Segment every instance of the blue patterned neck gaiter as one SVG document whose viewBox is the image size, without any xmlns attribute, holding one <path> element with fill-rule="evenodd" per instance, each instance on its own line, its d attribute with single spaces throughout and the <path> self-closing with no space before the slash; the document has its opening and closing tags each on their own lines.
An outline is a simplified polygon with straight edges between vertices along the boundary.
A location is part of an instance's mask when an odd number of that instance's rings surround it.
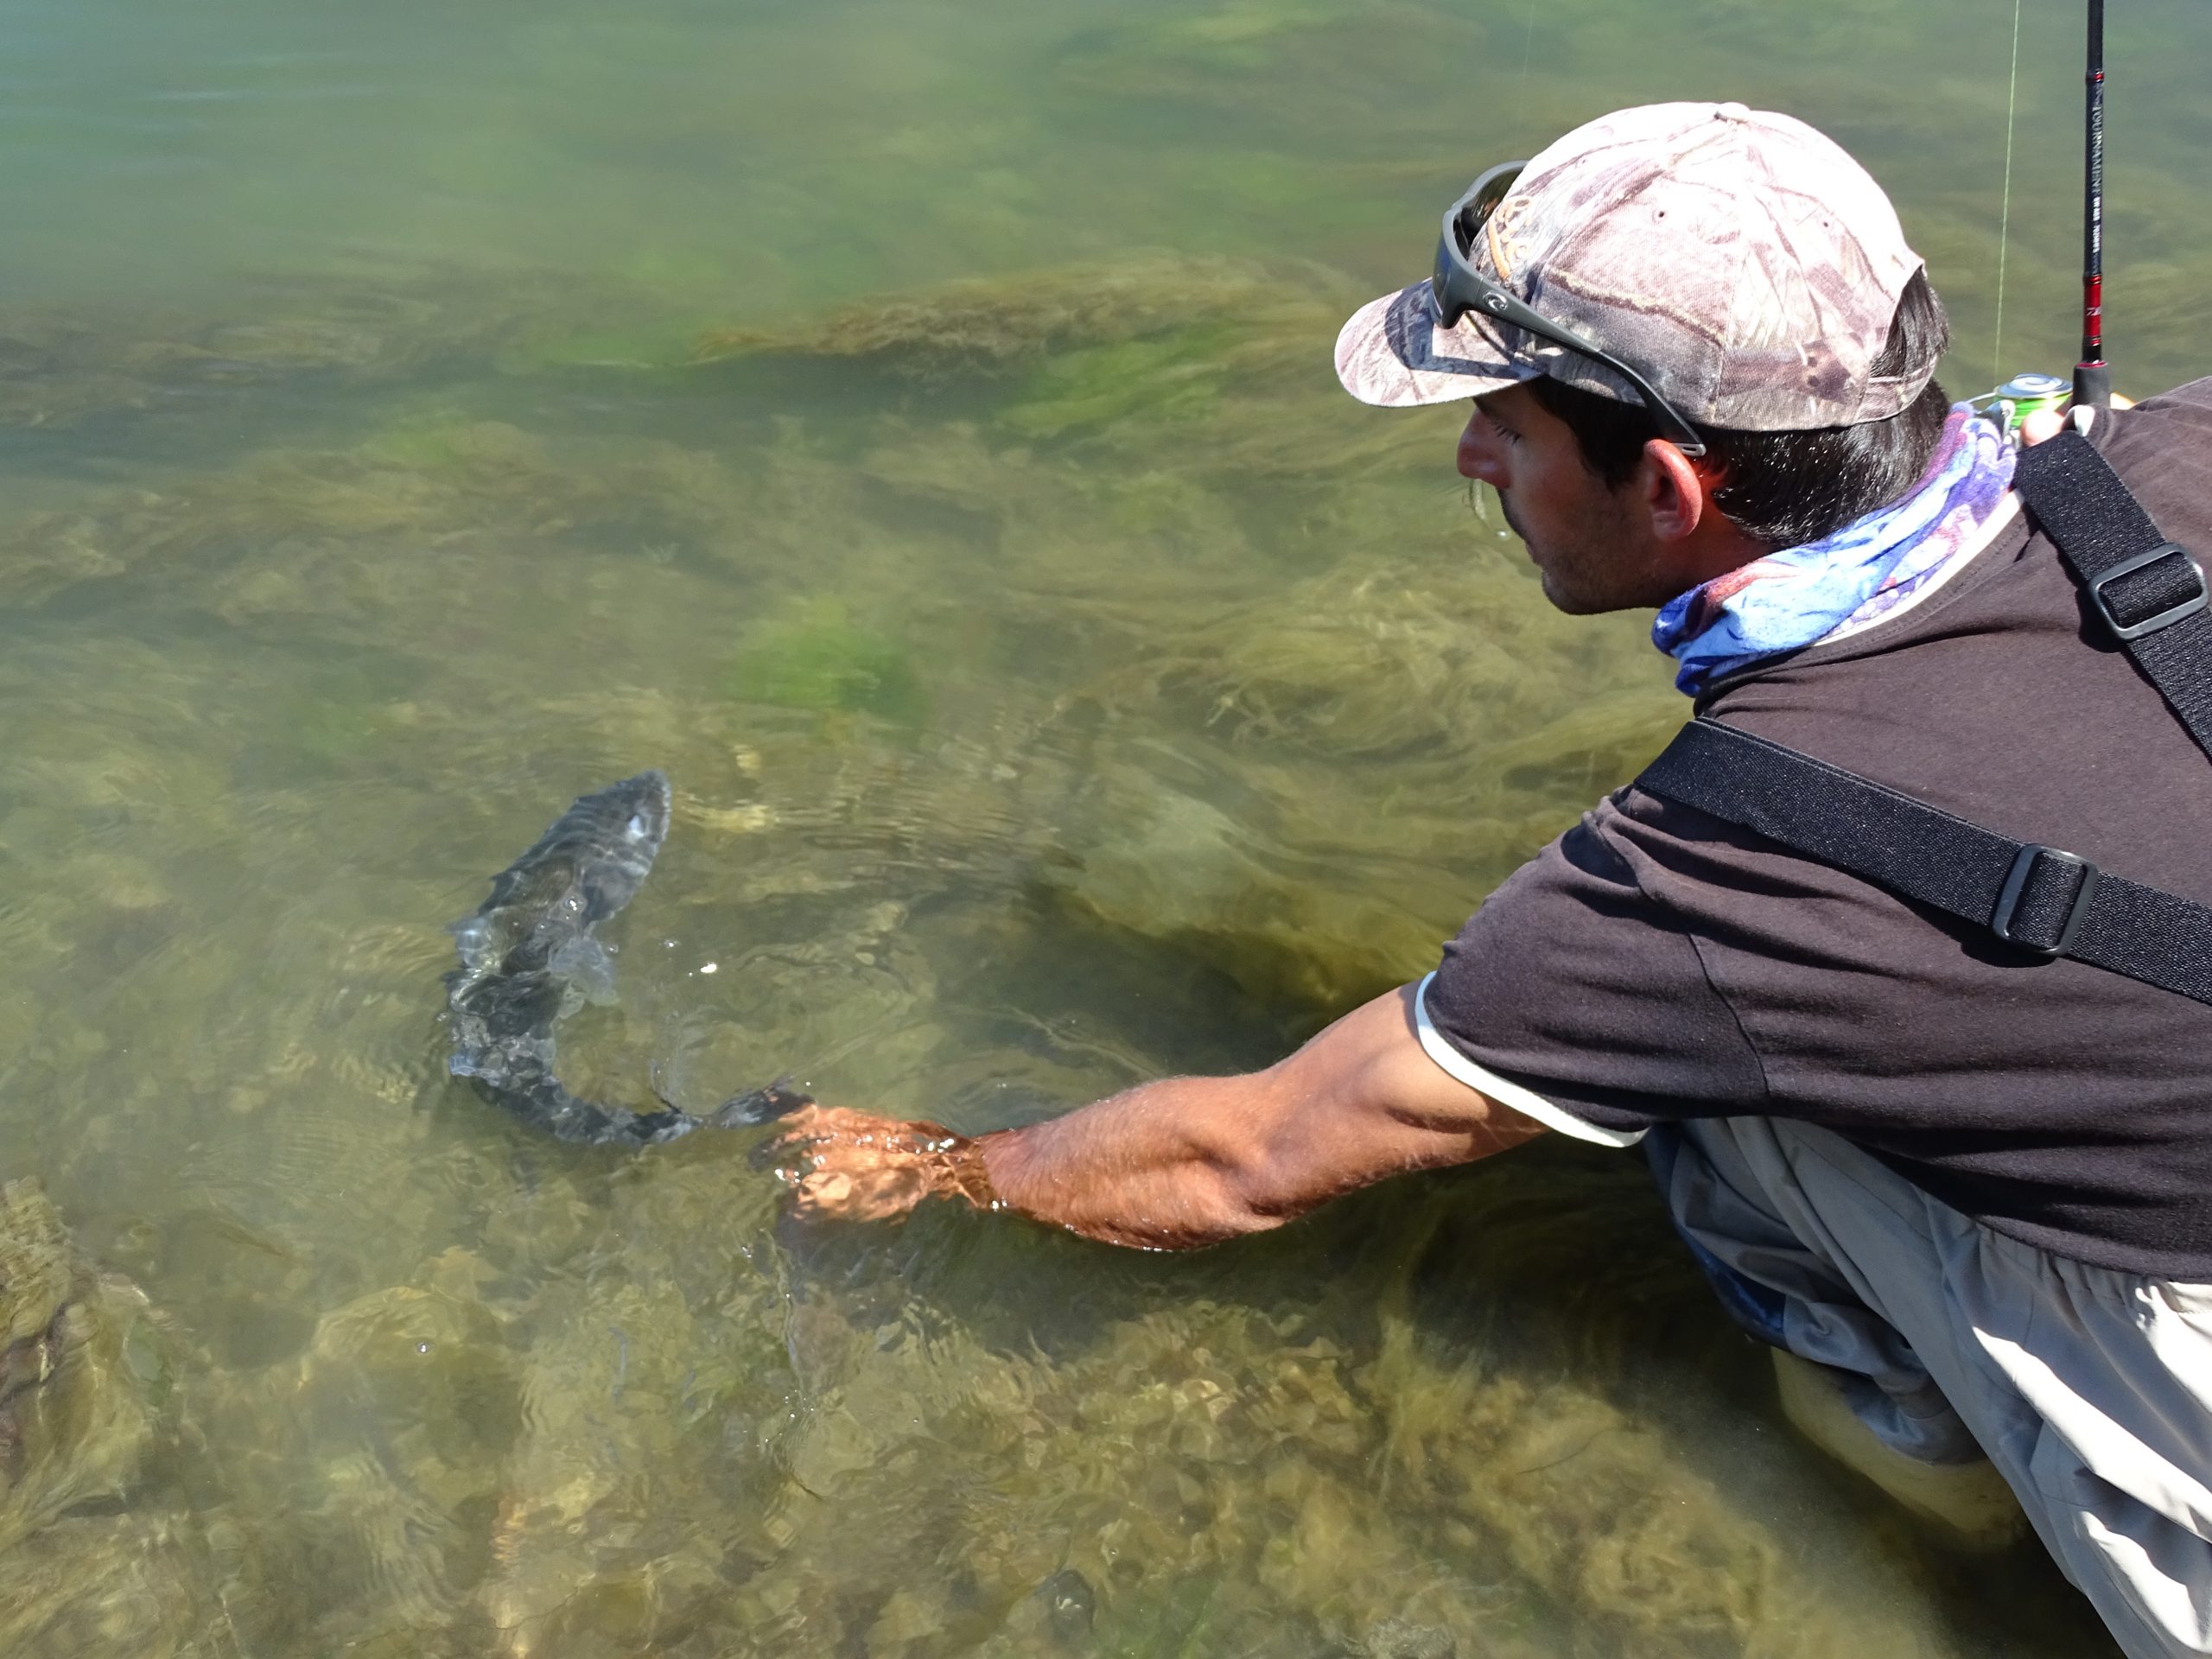
<svg viewBox="0 0 2212 1659">
<path fill-rule="evenodd" d="M 1927 472 L 1909 494 L 1818 541 L 1774 552 L 1692 589 L 1664 606 L 1653 626 L 1653 643 L 1678 660 L 1677 687 L 1694 697 L 1713 681 L 1764 658 L 1798 650 L 1848 627 L 1854 631 L 1902 605 L 1987 543 L 1981 532 L 2005 502 L 2017 456 L 1992 425 L 1960 404 L 1954 406 Z"/>
</svg>

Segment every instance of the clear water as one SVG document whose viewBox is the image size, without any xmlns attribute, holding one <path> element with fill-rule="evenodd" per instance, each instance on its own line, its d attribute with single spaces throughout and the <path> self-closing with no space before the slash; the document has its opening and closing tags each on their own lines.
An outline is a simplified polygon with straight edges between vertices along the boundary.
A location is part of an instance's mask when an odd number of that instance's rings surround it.
<svg viewBox="0 0 2212 1659">
<path fill-rule="evenodd" d="M 679 791 L 668 849 L 614 937 L 621 995 L 563 1032 L 572 1084 L 634 1103 L 658 1083 L 694 1106 L 788 1071 L 829 1098 L 981 1128 L 1047 1115 L 1146 1076 L 1261 1064 L 1354 998 L 1417 973 L 1489 886 L 1655 750 L 1681 712 L 1636 619 L 1562 620 L 1450 470 L 1453 414 L 1364 411 L 1334 389 L 1327 346 L 1350 306 L 1425 269 L 1434 213 L 1473 171 L 1615 105 L 1727 96 L 1813 118 L 1888 183 L 1957 321 L 1955 391 L 2073 357 L 2079 41 L 2074 6 L 2025 10 L 2001 357 L 1995 299 L 2011 12 L 1999 4 L 1500 3 L 575 5 L 16 3 L 0 9 L 0 1177 L 38 1179 L 74 1243 L 0 1245 L 8 1320 L 71 1300 L 92 1332 L 49 1379 L 19 1349 L 0 1452 L 0 1650 L 60 1656 L 470 1655 L 2085 1655 L 2107 1643 L 2032 1548 L 1961 1557 L 1832 1469 L 1779 1423 L 1764 1361 L 1707 1305 L 1630 1161 L 1563 1146 L 1351 1199 L 1279 1236 L 1191 1258 L 1136 1257 L 952 1213 L 883 1233 L 795 1236 L 735 1135 L 626 1156 L 538 1142 L 444 1077 L 439 1008 L 452 919 L 575 792 L 657 764 Z M 2109 335 L 2122 387 L 2145 394 L 2208 365 L 2204 9 L 2148 0 L 2113 20 Z"/>
</svg>

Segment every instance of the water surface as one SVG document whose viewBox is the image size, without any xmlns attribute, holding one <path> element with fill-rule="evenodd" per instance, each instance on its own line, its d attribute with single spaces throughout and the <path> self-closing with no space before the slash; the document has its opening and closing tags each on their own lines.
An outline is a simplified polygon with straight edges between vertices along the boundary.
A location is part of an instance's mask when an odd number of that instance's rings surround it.
<svg viewBox="0 0 2212 1659">
<path fill-rule="evenodd" d="M 1452 411 L 1369 412 L 1335 390 L 1327 347 L 1351 306 L 1425 270 L 1435 213 L 1475 170 L 1624 102 L 1721 96 L 1802 113 L 1853 148 L 1890 187 L 1958 322 L 1955 391 L 2073 356 L 2078 17 L 2042 0 L 2025 8 L 2000 349 L 1996 294 L 2012 13 L 1998 4 L 1390 3 L 631 5 L 73 7 L 10 3 L 0 125 L 0 1179 L 36 1178 L 75 1237 L 72 1285 L 107 1333 L 47 1390 L 0 1504 L 0 1648 L 60 1655 L 2084 1655 L 2106 1641 L 2032 1548 L 1961 1556 L 1829 1467 L 1779 1423 L 1763 1358 L 1709 1306 L 1630 1160 L 1562 1145 L 1354 1198 L 1283 1233 L 1191 1258 L 1142 1257 L 947 1212 L 887 1232 L 793 1235 L 737 1135 L 624 1156 L 537 1142 L 442 1075 L 442 930 L 574 794 L 653 765 L 676 780 L 676 823 L 652 880 L 616 926 L 622 1000 L 563 1032 L 572 1084 L 639 1103 L 655 1083 L 694 1109 L 785 1071 L 830 1097 L 980 1129 L 1040 1117 L 1149 1076 L 1262 1065 L 1352 1001 L 1417 974 L 1487 888 L 1656 751 L 1683 712 L 1637 617 L 1573 621 L 1548 611 L 1518 547 L 1452 474 Z M 2168 0 L 2113 19 L 2109 334 L 2121 385 L 2144 394 L 2206 366 L 2202 9 Z"/>
</svg>

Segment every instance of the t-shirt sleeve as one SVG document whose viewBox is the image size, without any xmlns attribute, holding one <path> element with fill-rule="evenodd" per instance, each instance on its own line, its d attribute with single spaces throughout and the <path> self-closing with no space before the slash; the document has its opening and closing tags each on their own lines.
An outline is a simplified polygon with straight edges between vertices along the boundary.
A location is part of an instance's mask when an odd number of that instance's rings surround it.
<svg viewBox="0 0 2212 1659">
<path fill-rule="evenodd" d="M 1618 808 L 1607 801 L 1497 887 L 1452 943 L 1421 994 L 1421 1039 L 1440 1065 L 1517 1110 L 1586 1138 L 1623 1144 L 1657 1122 L 1764 1111 L 1769 1096 L 1759 1060 L 1726 1001 L 1708 981 L 1695 940 L 1678 918 L 1644 893 Z"/>
</svg>

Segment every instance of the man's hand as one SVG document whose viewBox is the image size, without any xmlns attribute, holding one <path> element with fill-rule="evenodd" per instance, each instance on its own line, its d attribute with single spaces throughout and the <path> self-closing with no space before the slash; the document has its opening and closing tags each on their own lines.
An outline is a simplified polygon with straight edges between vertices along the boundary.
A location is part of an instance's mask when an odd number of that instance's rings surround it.
<svg viewBox="0 0 2212 1659">
<path fill-rule="evenodd" d="M 902 1217 L 928 1197 L 959 1198 L 982 1210 L 1000 1207 L 984 1168 L 978 1142 L 933 1122 L 892 1120 L 857 1110 L 817 1105 L 806 1105 L 790 1117 L 784 1133 L 763 1150 L 779 1178 L 794 1188 L 793 1214 L 804 1220 L 878 1221 Z"/>
<path fill-rule="evenodd" d="M 2031 447 L 2057 435 L 2064 429 L 2070 417 L 2069 410 L 2040 410 L 2030 415 L 2020 423 L 2021 447 Z M 2111 407 L 2117 409 L 2133 408 L 2133 400 L 2115 393 L 2111 399 Z"/>
</svg>

